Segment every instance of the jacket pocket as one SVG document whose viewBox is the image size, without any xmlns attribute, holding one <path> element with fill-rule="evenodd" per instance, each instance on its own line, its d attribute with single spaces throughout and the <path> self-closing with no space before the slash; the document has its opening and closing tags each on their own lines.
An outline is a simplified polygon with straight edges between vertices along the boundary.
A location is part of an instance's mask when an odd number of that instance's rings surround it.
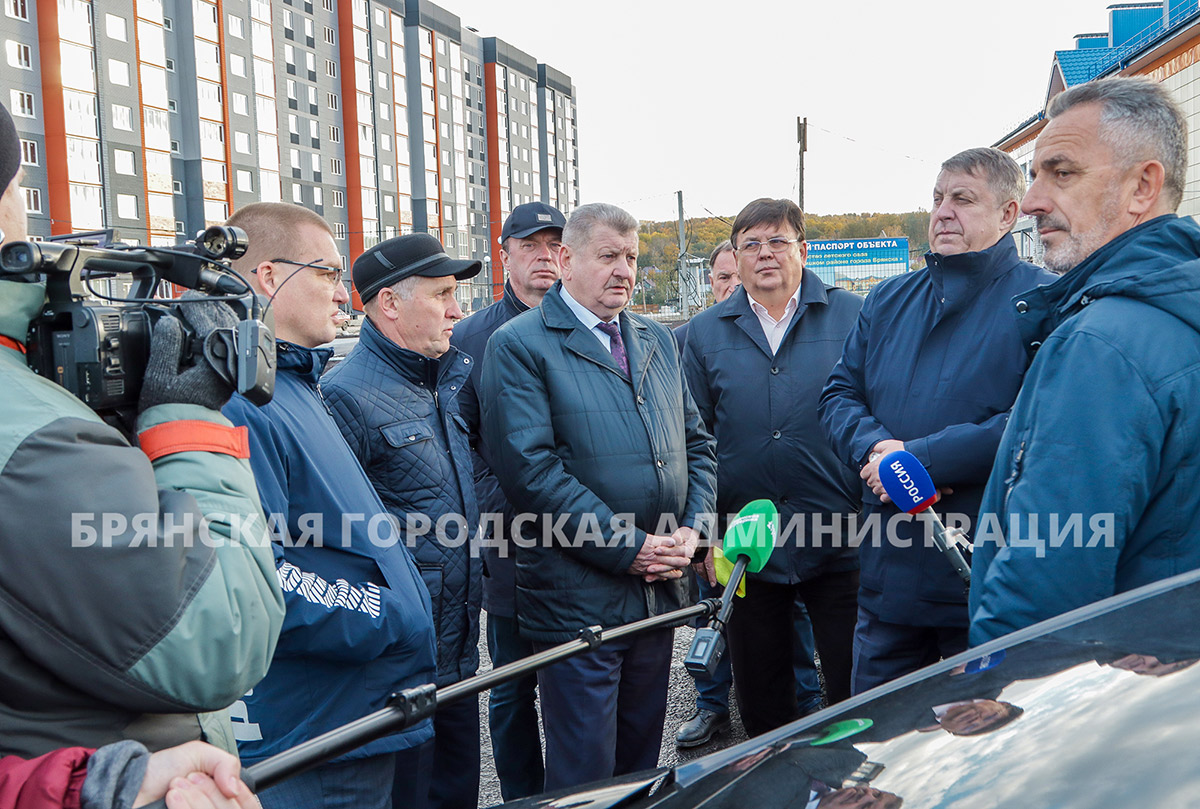
<svg viewBox="0 0 1200 809">
<path fill-rule="evenodd" d="M 1007 473 L 1004 482 L 1004 494 L 1002 504 L 1002 512 L 1007 516 L 1010 497 L 1021 477 L 1028 443 L 1029 429 L 1021 432 L 1011 450 Z"/>
<path fill-rule="evenodd" d="M 429 440 L 433 437 L 432 427 L 422 419 L 415 419 L 388 424 L 379 428 L 386 442 L 392 447 L 398 449 L 414 446 Z"/>
</svg>

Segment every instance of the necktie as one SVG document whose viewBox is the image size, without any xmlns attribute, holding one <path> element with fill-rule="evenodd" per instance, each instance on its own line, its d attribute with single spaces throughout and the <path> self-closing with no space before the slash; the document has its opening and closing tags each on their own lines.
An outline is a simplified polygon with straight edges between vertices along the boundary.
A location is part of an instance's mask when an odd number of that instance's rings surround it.
<svg viewBox="0 0 1200 809">
<path fill-rule="evenodd" d="M 596 326 L 610 336 L 610 350 L 613 356 L 624 375 L 628 377 L 630 372 L 627 355 L 620 331 L 619 324 L 616 321 L 607 323 L 600 323 Z"/>
</svg>

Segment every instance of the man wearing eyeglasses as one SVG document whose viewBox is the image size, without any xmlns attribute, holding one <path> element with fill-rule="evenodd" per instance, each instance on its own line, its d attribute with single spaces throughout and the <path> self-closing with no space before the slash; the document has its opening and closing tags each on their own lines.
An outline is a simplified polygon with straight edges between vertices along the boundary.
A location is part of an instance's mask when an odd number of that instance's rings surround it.
<svg viewBox="0 0 1200 809">
<path fill-rule="evenodd" d="M 473 277 L 481 271 L 480 261 L 451 258 L 434 235 L 415 233 L 386 240 L 365 251 L 353 264 L 353 277 L 367 316 L 357 346 L 320 383 L 337 423 L 391 513 L 404 524 L 404 545 L 411 549 L 430 594 L 437 637 L 437 687 L 447 686 L 475 674 L 479 662 L 478 639 L 483 570 L 474 539 L 479 520 L 467 426 L 459 412 L 459 399 L 475 360 L 450 345 L 453 326 L 463 315 L 456 298 L 457 282 Z M 474 809 L 478 802 L 480 751 L 478 699 L 474 698 L 439 707 L 435 715 L 429 800 L 420 804 L 432 809 Z M 396 773 L 398 790 L 408 783 L 412 774 L 402 762 Z M 397 808 L 412 805 L 394 799 Z"/>
<path fill-rule="evenodd" d="M 726 301 L 693 317 L 683 355 L 690 390 L 717 444 L 717 514 L 734 514 L 753 499 L 771 499 L 780 511 L 781 540 L 764 570 L 748 577 L 746 596 L 736 606 L 727 632 L 740 711 L 747 732 L 753 736 L 789 722 L 799 715 L 793 666 L 793 604 L 798 598 L 809 612 L 829 703 L 849 697 L 853 633 L 858 583 L 857 556 L 841 535 L 840 517 L 859 510 L 857 479 L 836 458 L 818 428 L 817 407 L 820 391 L 863 302 L 856 294 L 826 284 L 805 266 L 806 250 L 803 212 L 790 200 L 758 199 L 745 206 L 730 230 L 742 286 Z"/>
<path fill-rule="evenodd" d="M 1010 308 L 1011 297 L 1053 279 L 1049 273 L 1020 260 L 1011 234 L 1026 186 L 1020 168 L 1010 156 L 994 148 L 974 148 L 945 160 L 934 186 L 925 269 L 886 280 L 872 291 L 820 401 L 823 426 L 841 460 L 863 480 L 864 513 L 880 515 L 888 533 L 860 545 L 862 569 L 855 643 L 854 692 L 860 692 L 967 649 L 967 590 L 948 560 L 926 539 L 924 523 L 890 519 L 904 515 L 890 502 L 879 481 L 878 464 L 887 453 L 901 448 L 916 455 L 946 496 L 938 506 L 939 513 L 974 522 L 993 461 L 1029 361 Z"/>
<path fill-rule="evenodd" d="M 274 397 L 260 408 L 237 394 L 223 410 L 233 423 L 248 427 L 251 462 L 264 511 L 274 523 L 273 551 L 287 611 L 282 634 L 267 676 L 234 708 L 235 734 L 243 764 L 252 764 L 384 707 L 391 692 L 433 681 L 437 662 L 429 596 L 412 557 L 399 542 L 394 522 L 332 416 L 316 384 L 333 350 L 319 347 L 335 338 L 340 305 L 348 300 L 341 259 L 328 223 L 300 205 L 255 202 L 236 211 L 227 224 L 246 230 L 250 248 L 233 266 L 271 305 L 279 354 Z M 422 745 L 434 735 L 429 721 L 374 742 L 260 793 L 265 809 L 310 809 L 339 806 L 390 808 L 398 760 L 411 773 L 401 800 L 416 806 L 428 794 L 428 771 L 419 767 Z"/>
</svg>

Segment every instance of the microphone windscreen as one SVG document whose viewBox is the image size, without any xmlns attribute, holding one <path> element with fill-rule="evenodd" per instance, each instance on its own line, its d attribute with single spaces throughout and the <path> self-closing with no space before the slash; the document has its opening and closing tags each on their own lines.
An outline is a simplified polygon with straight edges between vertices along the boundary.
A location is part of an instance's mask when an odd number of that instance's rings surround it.
<svg viewBox="0 0 1200 809">
<path fill-rule="evenodd" d="M 900 450 L 889 453 L 879 461 L 879 476 L 884 489 L 898 508 L 910 514 L 915 514 L 935 504 L 940 497 L 928 472 L 916 457 L 906 451 Z"/>
<path fill-rule="evenodd" d="M 723 554 L 734 562 L 738 556 L 746 556 L 748 560 L 747 570 L 754 573 L 761 571 L 766 564 L 773 550 L 778 532 L 779 517 L 777 508 L 771 500 L 762 499 L 749 502 L 728 526 L 723 541 Z"/>
</svg>

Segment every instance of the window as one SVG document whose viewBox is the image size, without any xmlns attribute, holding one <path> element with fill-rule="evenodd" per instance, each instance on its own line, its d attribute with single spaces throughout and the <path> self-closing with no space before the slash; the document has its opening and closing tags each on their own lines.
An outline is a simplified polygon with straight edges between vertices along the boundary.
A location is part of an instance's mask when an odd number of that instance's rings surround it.
<svg viewBox="0 0 1200 809">
<path fill-rule="evenodd" d="M 334 224 L 335 239 L 346 239 L 346 226 L 342 223 L 338 222 Z"/>
<path fill-rule="evenodd" d="M 390 104 L 382 101 L 379 105 L 379 118 L 382 120 L 390 120 Z"/>
<path fill-rule="evenodd" d="M 387 163 L 381 163 L 380 165 L 381 175 L 382 179 L 387 182 L 393 182 L 393 169 L 391 165 Z"/>
<path fill-rule="evenodd" d="M 391 143 L 391 136 L 386 133 L 380 133 L 380 148 L 385 151 L 391 151 L 392 146 Z"/>
<path fill-rule="evenodd" d="M 22 153 L 21 164 L 26 165 L 36 166 L 40 165 L 39 158 L 39 147 L 36 141 L 21 139 L 21 155 Z"/>
<path fill-rule="evenodd" d="M 334 11 L 334 0 L 322 0 L 322 6 L 325 10 L 330 12 Z"/>
<path fill-rule="evenodd" d="M 287 98 L 291 100 L 297 100 L 296 89 L 296 84 L 294 80 L 288 79 L 285 84 Z"/>
<path fill-rule="evenodd" d="M 311 168 L 314 174 L 321 172 L 321 155 L 317 153 L 312 153 L 310 156 Z"/>
<path fill-rule="evenodd" d="M 121 105 L 114 104 L 112 107 L 113 124 L 114 128 L 126 131 L 132 131 L 132 112 L 130 107 Z"/>
<path fill-rule="evenodd" d="M 292 186 L 293 201 L 296 203 L 303 203 L 303 197 L 302 186 L 297 183 Z"/>
<path fill-rule="evenodd" d="M 299 125 L 297 116 L 293 114 L 288 114 L 288 122 L 289 132 L 293 134 L 299 134 Z"/>
<path fill-rule="evenodd" d="M 328 26 L 324 26 L 323 33 L 324 41 L 328 44 L 336 44 L 335 34 L 334 29 Z"/>
<path fill-rule="evenodd" d="M 170 150 L 172 153 L 179 154 L 180 152 L 180 146 L 179 142 L 175 140 L 171 140 L 170 145 Z"/>
<path fill-rule="evenodd" d="M 9 40 L 6 41 L 7 63 L 12 67 L 21 69 L 32 70 L 32 65 L 31 50 L 29 45 Z"/>
<path fill-rule="evenodd" d="M 330 173 L 335 176 L 341 176 L 343 172 L 341 160 L 336 158 L 330 158 Z"/>
<path fill-rule="evenodd" d="M 175 63 L 173 59 L 169 57 L 165 59 L 165 67 L 168 72 L 175 72 Z"/>
<path fill-rule="evenodd" d="M 301 155 L 299 150 L 295 149 L 290 149 L 290 164 L 293 169 L 299 170 L 301 167 Z"/>
<path fill-rule="evenodd" d="M 31 118 L 35 116 L 34 97 L 31 93 L 23 92 L 15 90 L 10 90 L 10 110 L 12 114 L 17 116 Z"/>
<path fill-rule="evenodd" d="M 232 95 L 233 103 L 233 111 L 238 114 L 243 115 L 248 115 L 248 97 L 244 94 L 234 92 Z"/>
<path fill-rule="evenodd" d="M 118 217 L 125 219 L 138 219 L 138 200 L 135 195 L 123 194 L 116 195 Z"/>
<path fill-rule="evenodd" d="M 250 145 L 250 138 L 248 133 L 236 131 L 234 133 L 234 147 L 236 152 L 243 154 L 249 154 L 251 150 Z"/>
<path fill-rule="evenodd" d="M 116 173 L 124 175 L 136 175 L 134 152 L 128 150 L 118 149 L 114 151 L 114 168 Z"/>
<path fill-rule="evenodd" d="M 339 127 L 332 125 L 329 128 L 329 140 L 333 143 L 341 143 L 341 133 Z"/>
<path fill-rule="evenodd" d="M 26 213 L 35 213 L 39 214 L 42 213 L 41 190 L 36 188 L 22 188 L 24 193 Z"/>
<path fill-rule="evenodd" d="M 172 99 L 168 99 L 167 107 L 169 112 L 175 113 L 178 111 L 177 106 L 176 100 Z"/>
<path fill-rule="evenodd" d="M 229 55 L 229 65 L 231 73 L 240 77 L 247 77 L 246 66 L 246 60 L 244 56 L 234 53 Z"/>
<path fill-rule="evenodd" d="M 5 0 L 6 12 L 8 16 L 21 20 L 29 21 L 27 6 L 27 0 Z"/>
<path fill-rule="evenodd" d="M 182 182 L 178 180 L 172 180 L 172 192 L 175 194 L 183 194 Z"/>
<path fill-rule="evenodd" d="M 331 190 L 331 202 L 333 207 L 338 208 L 344 208 L 344 193 L 339 190 Z"/>
<path fill-rule="evenodd" d="M 112 59 L 108 59 L 108 73 L 111 83 L 122 86 L 130 86 L 130 71 L 128 63 L 120 60 Z"/>
<path fill-rule="evenodd" d="M 337 95 L 331 92 L 327 94 L 327 105 L 330 110 L 339 110 L 339 100 Z"/>
<path fill-rule="evenodd" d="M 244 20 L 240 17 L 230 14 L 228 18 L 227 32 L 232 36 L 240 39 L 244 38 Z"/>
<path fill-rule="evenodd" d="M 172 19 L 168 17 L 163 17 L 163 28 L 167 31 L 173 31 L 173 23 Z"/>
<path fill-rule="evenodd" d="M 377 83 L 380 89 L 386 90 L 389 89 L 389 83 L 388 74 L 384 71 L 377 71 Z"/>
<path fill-rule="evenodd" d="M 385 194 L 383 200 L 385 212 L 393 213 L 395 209 L 394 198 L 391 194 Z"/>
<path fill-rule="evenodd" d="M 127 40 L 127 22 L 125 18 L 108 12 L 105 16 L 106 33 L 109 38 L 123 42 Z"/>
<path fill-rule="evenodd" d="M 332 77 L 337 77 L 337 64 L 332 60 L 326 59 L 326 72 L 327 76 Z"/>
<path fill-rule="evenodd" d="M 312 189 L 314 205 L 323 206 L 323 193 L 322 188 L 318 186 L 314 186 Z"/>
</svg>

